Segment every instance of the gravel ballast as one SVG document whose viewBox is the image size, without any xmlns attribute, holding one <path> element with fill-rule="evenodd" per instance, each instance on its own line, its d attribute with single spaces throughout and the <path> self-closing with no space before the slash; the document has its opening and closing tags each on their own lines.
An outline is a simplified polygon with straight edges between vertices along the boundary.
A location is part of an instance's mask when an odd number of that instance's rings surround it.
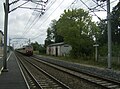
<svg viewBox="0 0 120 89">
<path fill-rule="evenodd" d="M 41 60 L 52 63 L 57 64 L 57 65 L 72 69 L 77 71 L 91 74 L 94 74 L 101 77 L 105 77 L 105 78 L 117 81 L 120 81 L 120 71 L 116 71 L 111 69 L 103 68 L 98 68 L 100 67 L 86 65 L 75 63 L 65 61 L 59 60 L 57 60 L 54 58 L 42 56 L 34 55 L 35 56 L 39 58 L 41 58 Z"/>
</svg>

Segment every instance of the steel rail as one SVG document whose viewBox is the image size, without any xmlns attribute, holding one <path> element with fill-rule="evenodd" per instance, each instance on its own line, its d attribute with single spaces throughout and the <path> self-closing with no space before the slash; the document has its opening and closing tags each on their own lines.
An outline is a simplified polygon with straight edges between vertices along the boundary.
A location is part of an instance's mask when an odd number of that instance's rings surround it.
<svg viewBox="0 0 120 89">
<path fill-rule="evenodd" d="M 21 67 L 23 70 L 23 67 L 32 80 L 37 88 L 38 89 L 43 89 L 36 79 L 34 77 L 26 66 L 23 62 L 22 60 L 21 62 L 21 59 L 18 55 L 18 53 L 16 56 L 19 61 L 20 65 L 21 63 Z M 29 84 L 29 86 L 30 86 L 30 85 Z M 36 89 L 36 88 L 35 87 L 35 89 Z"/>
<path fill-rule="evenodd" d="M 56 64 L 49 63 L 41 60 L 37 60 L 41 58 L 36 57 L 38 58 L 32 57 L 30 57 L 36 59 L 36 61 L 41 62 L 47 65 L 57 69 L 63 71 L 67 73 L 71 73 L 72 75 L 86 80 L 90 82 L 94 82 L 93 83 L 101 86 L 109 89 L 113 89 L 111 88 L 112 86 L 115 87 L 120 88 L 120 81 L 113 80 L 104 78 L 100 76 L 94 74 L 83 72 L 82 72 L 68 68 L 64 68 L 66 67 L 62 68 L 64 67 Z M 78 75 L 81 73 L 82 73 L 82 75 Z M 75 75 L 76 72 L 77 75 Z M 85 77 L 82 77 L 83 76 Z"/>
<path fill-rule="evenodd" d="M 30 64 L 43 73 L 48 77 L 54 81 L 59 85 L 61 85 L 59 86 L 63 89 L 71 89 L 69 87 L 60 81 L 58 80 L 54 77 L 46 72 L 42 69 L 38 67 L 38 66 L 27 60 L 26 59 L 26 58 L 21 55 L 24 59 L 24 60 Z M 37 79 L 36 80 L 37 82 Z M 42 87 L 42 86 L 41 85 L 41 87 Z"/>
</svg>

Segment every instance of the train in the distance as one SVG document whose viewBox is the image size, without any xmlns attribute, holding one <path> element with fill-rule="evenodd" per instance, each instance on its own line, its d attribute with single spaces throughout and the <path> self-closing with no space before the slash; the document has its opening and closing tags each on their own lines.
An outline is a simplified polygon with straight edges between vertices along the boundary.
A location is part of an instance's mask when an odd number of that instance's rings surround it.
<svg viewBox="0 0 120 89">
<path fill-rule="evenodd" d="M 33 54 L 33 47 L 30 45 L 26 45 L 22 47 L 15 50 L 18 52 L 28 56 L 32 56 Z"/>
</svg>

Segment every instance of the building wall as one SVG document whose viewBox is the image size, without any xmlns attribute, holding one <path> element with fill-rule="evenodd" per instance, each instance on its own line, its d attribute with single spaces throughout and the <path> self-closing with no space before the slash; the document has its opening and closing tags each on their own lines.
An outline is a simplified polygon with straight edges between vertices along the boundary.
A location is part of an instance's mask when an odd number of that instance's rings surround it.
<svg viewBox="0 0 120 89">
<path fill-rule="evenodd" d="M 55 57 L 56 53 L 56 46 L 52 46 L 52 55 L 54 55 Z"/>
<path fill-rule="evenodd" d="M 47 55 L 50 55 L 50 47 L 47 47 L 46 52 Z"/>
<path fill-rule="evenodd" d="M 64 56 L 69 55 L 70 51 L 71 49 L 72 51 L 72 47 L 71 46 L 67 44 L 62 44 L 64 45 L 60 45 L 48 46 L 46 52 L 48 55 L 60 56 Z"/>
<path fill-rule="evenodd" d="M 68 55 L 69 55 L 69 54 L 72 49 L 72 47 L 70 45 L 66 44 L 64 45 L 62 45 L 61 48 L 61 55 L 65 56 Z"/>
<path fill-rule="evenodd" d="M 56 55 L 56 47 L 54 46 L 49 46 L 51 47 L 48 46 L 46 51 L 48 55 Z"/>
<path fill-rule="evenodd" d="M 57 46 L 58 50 L 58 56 L 61 56 L 61 46 Z"/>
</svg>

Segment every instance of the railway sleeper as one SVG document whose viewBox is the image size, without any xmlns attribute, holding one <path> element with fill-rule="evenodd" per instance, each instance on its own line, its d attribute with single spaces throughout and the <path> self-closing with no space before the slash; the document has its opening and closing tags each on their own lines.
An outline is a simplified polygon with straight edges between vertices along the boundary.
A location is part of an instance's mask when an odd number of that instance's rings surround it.
<svg viewBox="0 0 120 89">
<path fill-rule="evenodd" d="M 40 83 L 41 86 L 49 86 L 49 84 L 44 83 Z"/>
<path fill-rule="evenodd" d="M 103 83 L 105 84 L 100 84 L 104 86 L 109 86 L 113 84 L 111 83 Z"/>
<path fill-rule="evenodd" d="M 107 84 L 109 82 L 105 81 L 101 81 L 97 82 L 97 84 Z"/>
<path fill-rule="evenodd" d="M 120 89 L 120 87 L 117 85 L 111 85 L 107 87 L 111 89 L 115 89 L 119 88 Z"/>
<path fill-rule="evenodd" d="M 43 87 L 55 87 L 56 88 L 60 86 L 56 84 L 57 83 L 51 82 L 51 84 L 48 84 L 44 82 L 40 82 L 40 85 Z"/>
</svg>

